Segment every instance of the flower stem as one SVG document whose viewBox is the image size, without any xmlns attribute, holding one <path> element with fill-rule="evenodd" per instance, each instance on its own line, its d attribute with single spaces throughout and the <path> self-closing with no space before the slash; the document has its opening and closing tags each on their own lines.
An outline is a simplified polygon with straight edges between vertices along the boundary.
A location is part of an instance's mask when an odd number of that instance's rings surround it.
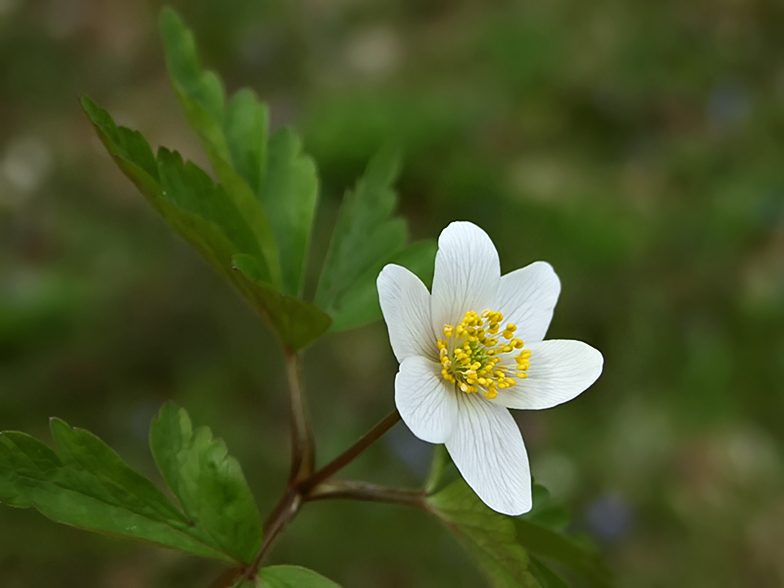
<svg viewBox="0 0 784 588">
<path fill-rule="evenodd" d="M 300 358 L 299 354 L 291 352 L 286 354 L 286 369 L 289 386 L 291 411 L 291 429 L 292 439 L 291 464 L 289 482 L 299 482 L 309 477 L 315 469 L 315 449 L 313 435 L 305 403 L 303 391 Z"/>
<path fill-rule="evenodd" d="M 263 525 L 263 538 L 262 543 L 253 562 L 248 568 L 245 577 L 249 579 L 254 579 L 266 556 L 281 533 L 297 514 L 303 503 L 302 495 L 295 486 L 290 486 Z"/>
<path fill-rule="evenodd" d="M 399 422 L 401 418 L 398 411 L 394 410 L 345 451 L 305 480 L 301 485 L 301 489 L 306 493 L 317 486 L 320 483 L 329 478 L 347 465 Z"/>
<path fill-rule="evenodd" d="M 253 562 L 243 574 L 246 579 L 254 579 L 264 560 L 278 537 L 307 501 L 335 498 L 346 498 L 412 505 L 425 508 L 424 495 L 421 491 L 400 490 L 382 487 L 355 481 L 325 481 L 352 461 L 401 420 L 397 409 L 389 414 L 349 448 L 322 468 L 314 473 L 315 455 L 312 432 L 307 416 L 302 389 L 299 358 L 296 354 L 288 354 L 286 358 L 291 400 L 292 424 L 292 459 L 290 479 L 286 491 L 263 525 L 263 537 L 262 544 Z"/>
<path fill-rule="evenodd" d="M 341 498 L 377 502 L 409 505 L 425 509 L 426 494 L 422 491 L 391 488 L 354 480 L 330 480 L 315 486 L 306 497 L 306 501 L 312 501 L 326 499 L 337 499 Z"/>
</svg>

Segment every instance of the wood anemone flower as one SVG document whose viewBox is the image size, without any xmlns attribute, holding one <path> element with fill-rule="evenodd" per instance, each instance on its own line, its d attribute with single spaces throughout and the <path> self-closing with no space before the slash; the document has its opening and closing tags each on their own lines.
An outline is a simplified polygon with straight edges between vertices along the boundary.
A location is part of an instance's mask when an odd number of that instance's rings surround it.
<svg viewBox="0 0 784 588">
<path fill-rule="evenodd" d="M 583 342 L 570 340 L 544 340 L 560 290 L 560 280 L 547 262 L 536 262 L 501 277 L 498 254 L 488 234 L 471 222 L 453 222 L 440 234 L 431 294 L 412 272 L 395 264 L 386 265 L 377 280 L 380 302 L 394 354 L 401 364 L 395 381 L 395 401 L 403 421 L 418 438 L 431 443 L 444 444 L 465 481 L 490 508 L 507 515 L 521 515 L 532 508 L 530 467 L 521 433 L 508 409 L 546 409 L 573 399 L 595 382 L 604 367 L 601 353 Z"/>
</svg>

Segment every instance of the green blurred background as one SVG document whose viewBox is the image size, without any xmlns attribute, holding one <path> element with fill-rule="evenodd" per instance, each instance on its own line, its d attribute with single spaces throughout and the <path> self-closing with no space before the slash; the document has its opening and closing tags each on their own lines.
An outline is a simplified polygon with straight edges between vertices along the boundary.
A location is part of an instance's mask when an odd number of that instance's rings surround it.
<svg viewBox="0 0 784 588">
<path fill-rule="evenodd" d="M 487 230 L 498 246 L 505 272 L 542 258 L 554 264 L 564 288 L 548 337 L 583 339 L 603 351 L 606 361 L 603 378 L 579 399 L 553 411 L 517 414 L 530 452 L 534 474 L 574 515 L 573 529 L 596 538 L 622 587 L 779 587 L 784 583 L 784 166 L 784 7 L 778 0 L 605 0 L 451 1 L 267 0 L 189 1 L 175 5 L 195 31 L 205 63 L 221 72 L 230 91 L 249 84 L 271 105 L 273 125 L 294 124 L 318 163 L 323 184 L 311 266 L 314 280 L 341 197 L 382 142 L 397 137 L 407 146 L 400 205 L 415 238 L 433 237 L 453 219 L 473 220 Z M 156 27 L 158 1 L 0 0 L 0 429 L 21 429 L 48 440 L 47 417 L 54 415 L 99 434 L 136 468 L 155 477 L 146 441 L 149 420 L 165 400 L 174 399 L 228 441 L 266 512 L 282 490 L 288 461 L 287 403 L 279 350 L 259 319 L 154 213 L 106 155 L 78 106 L 77 95 L 87 93 L 125 124 L 203 164 L 207 163 L 170 90 Z M 456 544 L 435 522 L 403 507 L 327 502 L 308 506 L 273 552 L 274 562 L 308 565 L 350 588 L 476 587 L 484 582 Z M 0 512 L 0 587 L 13 588 L 207 586 L 222 568 L 181 554 L 105 538 L 51 523 L 35 512 L 1 507 Z M 338 453 L 393 407 L 394 361 L 382 323 L 323 340 L 307 353 L 307 386 L 322 461 Z M 418 485 L 429 462 L 430 448 L 399 426 L 346 473 L 384 483 Z"/>
</svg>

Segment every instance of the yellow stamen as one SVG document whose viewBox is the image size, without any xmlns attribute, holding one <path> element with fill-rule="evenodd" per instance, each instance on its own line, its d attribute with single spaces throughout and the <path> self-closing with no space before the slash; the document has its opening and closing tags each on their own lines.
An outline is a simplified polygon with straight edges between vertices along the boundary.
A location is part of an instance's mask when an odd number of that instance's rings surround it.
<svg viewBox="0 0 784 588">
<path fill-rule="evenodd" d="M 499 390 L 511 388 L 517 384 L 517 379 L 524 379 L 528 377 L 527 371 L 530 365 L 531 351 L 525 348 L 522 339 L 513 336 L 518 327 L 511 322 L 502 327 L 503 313 L 487 309 L 480 313 L 468 311 L 458 325 L 445 324 L 442 329 L 444 339 L 437 339 L 442 378 L 464 393 L 475 393 L 480 391 L 488 399 L 496 398 Z"/>
</svg>

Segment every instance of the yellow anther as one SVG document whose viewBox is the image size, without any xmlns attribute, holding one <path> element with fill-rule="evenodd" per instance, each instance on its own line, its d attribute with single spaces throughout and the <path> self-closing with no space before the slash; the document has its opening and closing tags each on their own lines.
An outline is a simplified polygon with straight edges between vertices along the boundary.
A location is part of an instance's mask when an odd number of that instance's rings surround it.
<svg viewBox="0 0 784 588">
<path fill-rule="evenodd" d="M 466 312 L 461 321 L 455 324 L 445 324 L 442 329 L 444 339 L 438 339 L 439 360 L 442 365 L 441 376 L 448 382 L 464 393 L 482 392 L 486 399 L 493 399 L 498 395 L 498 391 L 510 388 L 516 385 L 517 381 L 514 377 L 523 378 L 527 377 L 526 371 L 531 363 L 527 360 L 531 354 L 521 339 L 513 336 L 518 327 L 512 323 L 502 326 L 503 314 L 486 308 L 480 313 L 473 311 Z"/>
</svg>

